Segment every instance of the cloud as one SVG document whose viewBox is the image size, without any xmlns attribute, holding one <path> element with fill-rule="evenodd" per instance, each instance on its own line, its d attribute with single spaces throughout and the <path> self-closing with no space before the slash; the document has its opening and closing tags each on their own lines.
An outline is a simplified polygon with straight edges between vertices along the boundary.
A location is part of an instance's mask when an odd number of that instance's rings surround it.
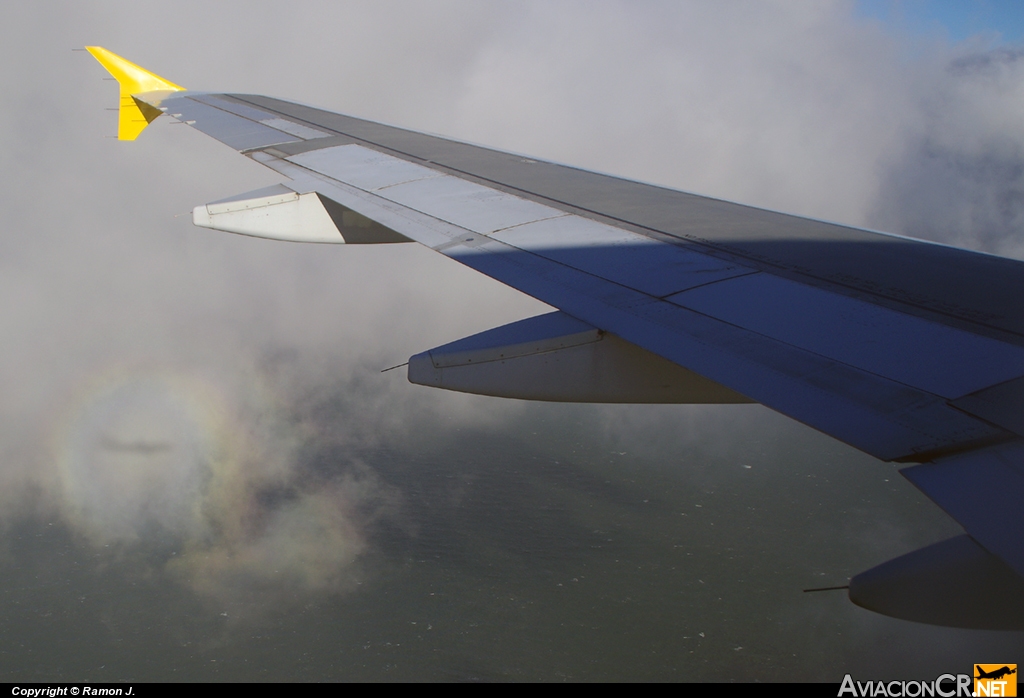
<svg viewBox="0 0 1024 698">
<path fill-rule="evenodd" d="M 363 467 L 355 474 L 349 473 L 340 483 L 310 491 L 300 491 L 275 506 L 249 511 L 234 509 L 213 512 L 219 533 L 213 538 L 188 540 L 181 553 L 168 562 L 167 570 L 194 590 L 227 607 L 244 608 L 257 601 L 261 607 L 271 603 L 277 608 L 289 604 L 289 599 L 304 598 L 312 594 L 341 593 L 354 588 L 361 578 L 360 558 L 367 548 L 365 529 L 368 522 L 359 517 L 359 509 L 369 506 L 379 507 L 382 495 L 375 477 Z"/>
<path fill-rule="evenodd" d="M 1014 48 L 980 52 L 969 52 L 949 58 L 932 82 L 930 90 L 917 93 L 918 118 L 905 137 L 901 155 L 882 176 L 883 185 L 875 205 L 874 219 L 878 225 L 897 232 L 1019 258 L 1024 255 L 1024 132 L 1019 125 L 1024 122 L 1024 53 Z"/>
</svg>

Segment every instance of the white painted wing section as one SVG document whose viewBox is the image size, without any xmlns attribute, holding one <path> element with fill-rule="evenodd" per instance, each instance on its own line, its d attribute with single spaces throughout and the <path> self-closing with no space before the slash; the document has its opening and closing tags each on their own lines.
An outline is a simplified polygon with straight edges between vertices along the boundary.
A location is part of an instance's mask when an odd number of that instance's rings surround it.
<svg viewBox="0 0 1024 698">
<path fill-rule="evenodd" d="M 386 199 L 471 231 L 486 235 L 495 231 L 531 222 L 566 215 L 559 210 L 449 175 L 361 146 L 352 144 L 312 151 L 288 158 L 293 163 L 364 190 L 373 192 Z"/>
<path fill-rule="evenodd" d="M 452 176 L 446 176 L 401 184 L 378 193 L 394 202 L 480 234 L 487 235 L 497 231 L 533 222 L 567 215 L 559 210 Z"/>
<path fill-rule="evenodd" d="M 260 109 L 250 105 L 227 100 L 215 94 L 196 93 L 186 92 L 187 98 L 208 105 L 251 121 L 258 122 L 279 117 L 278 114 Z M 172 94 L 165 103 L 171 104 L 176 97 Z"/>
<path fill-rule="evenodd" d="M 355 145 L 343 145 L 311 151 L 288 158 L 288 161 L 310 170 L 367 191 L 376 191 L 402 183 L 443 176 L 440 172 L 367 148 Z"/>
<path fill-rule="evenodd" d="M 260 123 L 305 140 L 311 140 L 319 138 L 329 137 L 330 134 L 324 132 L 283 118 L 275 117 L 273 118 L 260 120 Z"/>
</svg>

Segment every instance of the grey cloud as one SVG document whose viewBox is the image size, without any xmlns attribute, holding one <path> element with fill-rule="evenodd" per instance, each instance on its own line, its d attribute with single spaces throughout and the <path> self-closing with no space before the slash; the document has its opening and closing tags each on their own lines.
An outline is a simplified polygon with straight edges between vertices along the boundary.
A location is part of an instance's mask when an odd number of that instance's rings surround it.
<svg viewBox="0 0 1024 698">
<path fill-rule="evenodd" d="M 919 118 L 905 138 L 901 155 L 882 176 L 884 184 L 875 206 L 874 220 L 878 226 L 909 235 L 1015 257 L 1024 256 L 1024 133 L 1018 128 L 1024 117 L 1024 54 L 1014 49 L 952 57 L 930 91 L 919 94 Z"/>
</svg>

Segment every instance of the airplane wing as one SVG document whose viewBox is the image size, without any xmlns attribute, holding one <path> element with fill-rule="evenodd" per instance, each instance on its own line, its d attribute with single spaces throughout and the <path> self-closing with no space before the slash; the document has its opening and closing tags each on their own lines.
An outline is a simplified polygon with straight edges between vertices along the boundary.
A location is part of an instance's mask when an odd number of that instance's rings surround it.
<svg viewBox="0 0 1024 698">
<path fill-rule="evenodd" d="M 559 309 L 426 351 L 409 359 L 409 381 L 446 389 L 528 399 L 593 402 L 727 403 L 756 401 L 885 461 L 910 464 L 900 472 L 962 525 L 966 534 L 905 555 L 852 578 L 849 593 L 855 604 L 896 617 L 958 627 L 1024 629 L 1024 459 L 1024 262 L 772 212 L 515 155 L 262 96 L 187 91 L 99 47 L 87 47 L 121 84 L 120 139 L 133 140 L 156 117 L 167 113 L 282 175 L 282 184 L 195 208 L 196 225 L 243 234 L 304 242 L 363 244 L 415 241 Z"/>
</svg>

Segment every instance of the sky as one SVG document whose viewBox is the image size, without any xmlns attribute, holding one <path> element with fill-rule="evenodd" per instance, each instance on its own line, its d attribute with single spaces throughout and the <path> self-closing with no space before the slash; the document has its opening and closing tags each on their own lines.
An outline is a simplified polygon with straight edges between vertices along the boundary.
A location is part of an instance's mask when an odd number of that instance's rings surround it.
<svg viewBox="0 0 1024 698">
<path fill-rule="evenodd" d="M 893 33 L 935 37 L 946 42 L 957 43 L 972 40 L 985 40 L 993 44 L 1018 43 L 1024 38 L 1024 8 L 1012 0 L 857 0 L 855 13 L 862 17 L 876 19 L 891 27 Z"/>
<path fill-rule="evenodd" d="M 264 94 L 626 177 L 798 214 L 1024 258 L 1024 67 L 1019 16 L 1011 3 L 697 2 L 193 2 L 20 3 L 0 9 L 6 108 L 0 116 L 5 233 L 0 239 L 0 564 L 3 574 L 0 674 L 8 680 L 341 679 L 527 679 L 840 680 L 847 670 L 862 678 L 924 678 L 981 661 L 1014 661 L 1024 645 L 1021 635 L 936 629 L 868 614 L 842 597 L 801 594 L 958 532 L 958 527 L 901 479 L 896 470 L 757 406 L 583 406 L 535 404 L 434 391 L 378 371 L 433 346 L 547 310 L 545 306 L 414 245 L 360 247 L 292 245 L 195 229 L 187 213 L 196 205 L 273 184 L 275 175 L 186 127 L 158 119 L 134 144 L 116 141 L 116 87 L 81 46 L 102 45 L 187 88 Z"/>
</svg>

